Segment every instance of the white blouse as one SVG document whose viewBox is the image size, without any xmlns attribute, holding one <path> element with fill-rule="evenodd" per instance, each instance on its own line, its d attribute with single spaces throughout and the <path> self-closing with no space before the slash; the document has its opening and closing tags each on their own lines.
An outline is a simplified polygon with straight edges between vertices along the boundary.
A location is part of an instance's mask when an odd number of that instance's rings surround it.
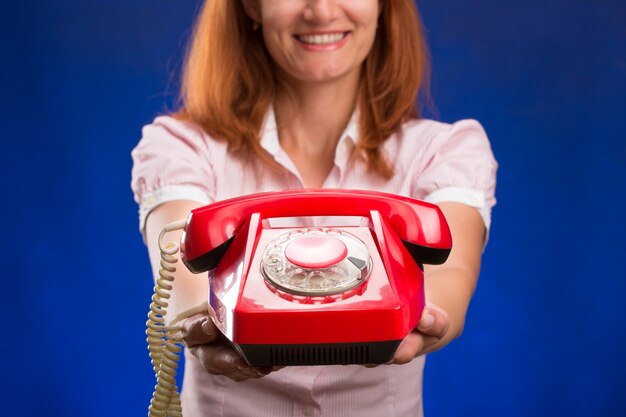
<svg viewBox="0 0 626 417">
<path fill-rule="evenodd" d="M 424 357 L 419 357 L 405 365 L 384 365 L 369 369 L 359 365 L 335 366 L 288 367 L 262 378 L 238 382 L 206 372 L 195 358 L 187 352 L 182 398 L 185 416 L 256 417 L 309 416 L 412 417 L 422 415 L 422 376 Z M 367 171 L 365 163 L 350 157 L 358 140 L 358 122 L 354 114 L 337 146 L 333 168 L 323 184 L 323 188 L 369 189 L 409 196 L 434 203 L 449 201 L 462 203 L 477 209 L 489 231 L 492 208 L 495 204 L 496 164 L 487 136 L 479 123 L 473 120 L 464 120 L 450 125 L 425 119 L 408 122 L 384 143 L 383 149 L 388 159 L 394 163 L 394 176 L 387 181 Z M 132 189 L 139 207 L 140 229 L 143 234 L 146 216 L 157 206 L 168 201 L 183 199 L 205 204 L 215 201 L 257 192 L 303 188 L 303 183 L 297 169 L 280 146 L 274 113 L 270 109 L 262 130 L 261 145 L 286 171 L 278 172 L 261 164 L 248 164 L 228 152 L 226 143 L 214 140 L 198 127 L 167 116 L 157 117 L 153 123 L 144 127 L 142 139 L 133 151 Z"/>
</svg>

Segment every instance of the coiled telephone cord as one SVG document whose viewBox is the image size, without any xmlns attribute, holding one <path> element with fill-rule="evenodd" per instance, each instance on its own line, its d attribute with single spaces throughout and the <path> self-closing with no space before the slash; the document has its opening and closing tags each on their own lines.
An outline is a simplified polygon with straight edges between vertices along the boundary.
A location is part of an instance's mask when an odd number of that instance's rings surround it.
<svg viewBox="0 0 626 417">
<path fill-rule="evenodd" d="M 180 333 L 181 327 L 174 325 L 177 320 L 172 321 L 169 325 L 165 324 L 165 315 L 176 269 L 175 265 L 178 260 L 179 245 L 174 242 L 163 244 L 163 238 L 166 233 L 176 230 L 181 230 L 185 227 L 186 221 L 179 221 L 168 225 L 161 231 L 158 242 L 161 256 L 159 275 L 155 285 L 147 323 L 147 343 L 157 382 L 149 408 L 149 417 L 182 417 L 182 409 L 176 381 L 176 376 L 179 359 L 179 354 L 182 350 L 182 337 Z"/>
</svg>

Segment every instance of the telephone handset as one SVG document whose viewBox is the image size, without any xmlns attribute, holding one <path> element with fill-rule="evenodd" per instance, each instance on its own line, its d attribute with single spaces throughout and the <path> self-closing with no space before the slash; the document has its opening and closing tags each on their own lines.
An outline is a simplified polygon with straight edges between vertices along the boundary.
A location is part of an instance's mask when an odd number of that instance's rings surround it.
<svg viewBox="0 0 626 417">
<path fill-rule="evenodd" d="M 451 237 L 444 217 L 437 206 L 407 197 L 379 192 L 354 190 L 350 191 L 325 189 L 316 191 L 293 190 L 276 193 L 263 193 L 235 198 L 193 210 L 190 215 L 183 235 L 182 258 L 187 267 L 193 272 L 203 272 L 216 267 L 233 239 L 236 232 L 252 213 L 258 213 L 264 218 L 292 216 L 358 216 L 369 217 L 371 211 L 377 211 L 389 224 L 403 242 L 417 263 L 440 264 L 446 260 L 451 248 Z"/>
<path fill-rule="evenodd" d="M 261 193 L 224 200 L 191 211 L 187 220 L 168 225 L 159 236 L 162 260 L 148 323 L 148 342 L 157 379 L 157 384 L 149 415 L 181 415 L 175 377 L 181 338 L 175 321 L 166 326 L 164 317 L 174 278 L 177 244 L 162 245 L 163 235 L 169 231 L 184 229 L 180 244 L 182 262 L 194 273 L 209 272 L 208 302 L 214 323 L 249 364 L 257 367 L 301 365 L 386 363 L 390 360 L 399 344 L 417 325 L 425 303 L 422 264 L 440 264 L 446 261 L 452 246 L 451 234 L 443 214 L 436 205 L 411 198 L 375 191 L 320 189 Z"/>
</svg>

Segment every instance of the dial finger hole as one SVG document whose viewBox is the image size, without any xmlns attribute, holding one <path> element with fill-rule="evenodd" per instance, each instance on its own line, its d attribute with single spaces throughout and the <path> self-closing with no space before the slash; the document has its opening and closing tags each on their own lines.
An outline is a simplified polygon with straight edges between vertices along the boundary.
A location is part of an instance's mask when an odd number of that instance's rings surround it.
<svg viewBox="0 0 626 417">
<path fill-rule="evenodd" d="M 288 278 L 288 280 L 289 284 L 298 286 L 302 284 L 305 280 L 306 279 L 306 275 L 302 272 L 296 272 Z"/>
<path fill-rule="evenodd" d="M 324 274 L 320 272 L 315 272 L 310 275 L 309 279 L 309 283 L 312 285 L 320 287 L 324 282 L 326 278 Z"/>
<path fill-rule="evenodd" d="M 329 271 L 331 272 L 327 273 L 327 278 L 334 284 L 340 283 L 343 279 L 344 278 L 343 275 L 336 271 Z"/>
</svg>

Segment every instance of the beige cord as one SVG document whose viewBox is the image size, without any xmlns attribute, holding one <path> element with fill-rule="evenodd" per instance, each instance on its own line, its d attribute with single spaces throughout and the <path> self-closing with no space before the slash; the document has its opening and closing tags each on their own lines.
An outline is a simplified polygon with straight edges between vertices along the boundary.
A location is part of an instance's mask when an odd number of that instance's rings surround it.
<svg viewBox="0 0 626 417">
<path fill-rule="evenodd" d="M 149 417 L 182 417 L 182 410 L 176 382 L 176 376 L 182 340 L 180 333 L 181 327 L 173 325 L 182 318 L 177 316 L 175 321 L 166 326 L 164 318 L 168 304 L 166 300 L 169 299 L 175 272 L 179 245 L 172 241 L 163 246 L 163 238 L 166 233 L 176 230 L 182 230 L 186 224 L 186 220 L 169 224 L 161 231 L 158 242 L 161 255 L 159 274 L 157 278 L 147 323 L 147 342 L 157 382 L 149 410 Z"/>
</svg>

